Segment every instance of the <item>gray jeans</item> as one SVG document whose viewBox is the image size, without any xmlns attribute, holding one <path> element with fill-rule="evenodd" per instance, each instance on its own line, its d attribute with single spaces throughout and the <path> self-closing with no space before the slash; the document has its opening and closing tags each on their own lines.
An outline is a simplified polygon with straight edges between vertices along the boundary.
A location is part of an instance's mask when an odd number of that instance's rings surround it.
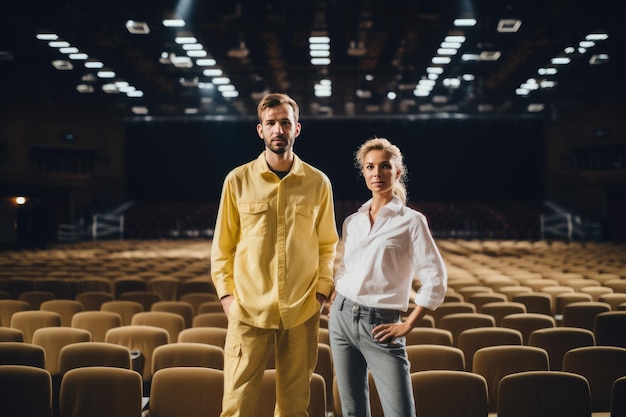
<svg viewBox="0 0 626 417">
<path fill-rule="evenodd" d="M 368 381 L 368 369 L 371 373 L 378 392 L 385 417 L 408 417 L 415 416 L 415 405 L 410 376 L 410 369 L 405 347 L 405 338 L 398 338 L 391 342 L 381 343 L 373 338 L 372 329 L 378 324 L 396 322 L 400 320 L 400 311 L 374 309 L 357 304 L 338 293 L 332 305 L 328 324 L 333 359 L 343 417 L 371 417 Z"/>
</svg>

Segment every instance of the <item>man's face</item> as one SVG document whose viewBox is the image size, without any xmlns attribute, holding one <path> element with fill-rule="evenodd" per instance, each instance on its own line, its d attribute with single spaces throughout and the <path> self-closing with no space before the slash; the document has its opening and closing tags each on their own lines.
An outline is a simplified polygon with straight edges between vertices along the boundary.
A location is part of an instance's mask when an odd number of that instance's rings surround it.
<svg viewBox="0 0 626 417">
<path fill-rule="evenodd" d="M 301 126 L 295 120 L 293 108 L 287 104 L 282 104 L 266 109 L 262 114 L 262 122 L 257 125 L 257 131 L 259 135 L 264 141 L 266 149 L 274 153 L 279 154 L 285 153 L 291 151 L 295 142 L 295 138 L 299 135 Z"/>
</svg>

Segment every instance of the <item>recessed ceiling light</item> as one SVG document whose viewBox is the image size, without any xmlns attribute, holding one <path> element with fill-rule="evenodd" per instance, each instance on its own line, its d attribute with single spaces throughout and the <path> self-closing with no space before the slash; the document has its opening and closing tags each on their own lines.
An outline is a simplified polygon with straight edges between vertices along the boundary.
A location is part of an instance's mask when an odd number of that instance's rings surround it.
<svg viewBox="0 0 626 417">
<path fill-rule="evenodd" d="M 329 58 L 311 58 L 310 62 L 311 62 L 312 65 L 321 65 L 319 66 L 325 65 L 329 65 L 331 61 L 330 60 Z"/>
<path fill-rule="evenodd" d="M 105 79 L 113 78 L 116 76 L 115 72 L 110 70 L 102 70 L 97 72 L 97 76 L 100 78 L 107 78 Z"/>
<path fill-rule="evenodd" d="M 52 64 L 56 69 L 61 70 L 71 70 L 73 69 L 73 65 L 70 61 L 62 60 L 56 60 L 52 62 Z"/>
<path fill-rule="evenodd" d="M 497 31 L 500 32 L 517 32 L 522 24 L 521 20 L 515 19 L 502 19 L 498 22 Z"/>
<path fill-rule="evenodd" d="M 147 107 L 143 106 L 133 106 L 132 109 L 131 109 L 134 114 L 148 114 L 148 110 Z"/>
<path fill-rule="evenodd" d="M 150 30 L 148 24 L 144 22 L 140 22 L 132 20 L 128 20 L 125 25 L 128 31 L 133 34 L 149 34 Z"/>
<path fill-rule="evenodd" d="M 501 51 L 484 51 L 480 53 L 480 60 L 483 61 L 495 61 L 499 59 L 501 55 Z"/>
<path fill-rule="evenodd" d="M 589 61 L 590 64 L 593 65 L 603 64 L 609 61 L 609 56 L 606 54 L 596 54 L 591 57 Z"/>
<path fill-rule="evenodd" d="M 551 59 L 551 63 L 555 65 L 560 65 L 569 64 L 571 61 L 571 59 L 566 57 L 556 57 Z"/>
<path fill-rule="evenodd" d="M 587 40 L 596 41 L 601 40 L 605 40 L 608 38 L 608 34 L 604 33 L 590 33 L 592 34 L 588 34 L 585 38 Z"/>
<path fill-rule="evenodd" d="M 200 59 L 196 60 L 196 65 L 201 66 L 215 66 L 216 64 L 216 60 L 211 58 L 202 58 L 204 59 Z"/>
<path fill-rule="evenodd" d="M 168 27 L 175 27 L 179 28 L 180 27 L 184 27 L 186 24 L 185 20 L 177 18 L 172 18 L 174 19 L 164 19 L 162 22 L 163 26 Z"/>
<path fill-rule="evenodd" d="M 203 71 L 203 75 L 213 77 L 217 77 L 223 75 L 223 71 L 221 69 L 215 68 L 213 69 L 206 69 Z"/>
<path fill-rule="evenodd" d="M 79 84 L 78 86 L 77 84 L 76 90 L 81 93 L 93 93 L 94 89 L 93 86 L 86 84 Z"/>
<path fill-rule="evenodd" d="M 119 91 L 117 87 L 112 83 L 110 83 L 102 85 L 102 89 L 105 93 L 110 94 L 118 93 Z"/>
<path fill-rule="evenodd" d="M 66 41 L 62 41 L 56 40 L 55 41 L 51 41 L 47 44 L 51 47 L 54 48 L 62 48 L 69 47 L 70 45 L 70 43 Z"/>
<path fill-rule="evenodd" d="M 437 57 L 433 57 L 431 61 L 434 64 L 449 64 L 451 61 L 452 60 L 448 57 L 443 57 L 435 56 Z"/>
<path fill-rule="evenodd" d="M 477 23 L 476 19 L 472 18 L 462 18 L 458 19 L 454 19 L 454 25 L 458 27 L 468 27 L 475 26 Z"/>
<path fill-rule="evenodd" d="M 178 44 L 182 45 L 183 44 L 193 44 L 197 43 L 197 39 L 195 37 L 188 35 L 184 35 L 182 36 L 178 36 L 175 38 L 175 42 Z"/>
<path fill-rule="evenodd" d="M 104 63 L 100 61 L 93 59 L 88 59 L 84 64 L 85 68 L 94 69 L 99 69 L 104 67 Z"/>
<path fill-rule="evenodd" d="M 71 53 L 73 54 L 69 54 L 68 57 L 73 60 L 84 60 L 88 59 L 88 55 L 84 53 Z"/>
<path fill-rule="evenodd" d="M 45 40 L 50 41 L 59 39 L 58 38 L 58 36 L 56 34 L 52 33 L 38 33 L 36 36 L 37 39 L 41 40 Z"/>
</svg>

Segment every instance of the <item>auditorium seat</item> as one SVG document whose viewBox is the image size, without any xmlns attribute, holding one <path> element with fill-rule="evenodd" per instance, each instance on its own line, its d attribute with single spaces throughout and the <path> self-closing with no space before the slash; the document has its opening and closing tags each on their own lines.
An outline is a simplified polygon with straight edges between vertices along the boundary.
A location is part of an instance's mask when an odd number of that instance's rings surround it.
<svg viewBox="0 0 626 417">
<path fill-rule="evenodd" d="M 563 315 L 562 326 L 567 327 L 577 327 L 593 331 L 594 327 L 595 318 L 599 313 L 611 311 L 610 304 L 594 301 L 584 301 L 582 302 L 574 302 L 566 305 L 563 310 Z"/>
<path fill-rule="evenodd" d="M 143 305 L 135 301 L 114 300 L 114 301 L 107 302 L 103 303 L 101 307 L 101 311 L 111 312 L 116 313 L 121 317 L 122 325 L 131 325 L 132 317 L 137 313 L 144 311 Z"/>
<path fill-rule="evenodd" d="M 133 364 L 133 369 L 137 370 L 143 379 L 145 388 L 149 386 L 152 376 L 152 356 L 155 348 L 169 343 L 169 333 L 164 329 L 152 326 L 136 325 L 129 325 L 127 326 L 122 326 L 111 329 L 106 333 L 105 342 L 121 345 L 126 347 L 133 353 L 138 355 Z"/>
<path fill-rule="evenodd" d="M 122 293 L 117 299 L 121 301 L 129 301 L 136 302 L 142 305 L 143 311 L 146 312 L 150 311 L 153 304 L 157 302 L 162 301 L 161 297 L 158 293 L 147 290 L 145 291 L 130 291 Z"/>
<path fill-rule="evenodd" d="M 154 349 L 152 357 L 152 371 L 153 375 L 161 369 L 175 367 L 205 367 L 223 370 L 224 362 L 224 349 L 217 346 L 199 343 L 179 343 L 181 342 L 158 346 Z"/>
<path fill-rule="evenodd" d="M 61 325 L 65 327 L 70 327 L 73 315 L 84 310 L 83 305 L 79 302 L 75 300 L 65 299 L 55 299 L 42 302 L 40 306 L 40 310 L 45 311 L 50 311 L 58 313 L 61 317 Z"/>
<path fill-rule="evenodd" d="M 160 311 L 174 313 L 182 316 L 184 320 L 184 324 L 185 328 L 192 327 L 194 313 L 193 312 L 193 307 L 189 303 L 181 301 L 160 301 L 153 304 L 150 311 Z"/>
<path fill-rule="evenodd" d="M 131 320 L 131 325 L 138 325 L 159 327 L 166 330 L 169 335 L 169 341 L 173 343 L 177 342 L 179 333 L 185 329 L 184 317 L 179 314 L 163 311 L 144 311 L 135 314 Z"/>
<path fill-rule="evenodd" d="M 132 370 L 113 367 L 102 367 L 96 366 L 71 369 L 65 373 L 61 382 L 60 393 L 60 417 L 136 417 L 141 415 L 142 405 L 142 380 L 139 373 Z"/>
<path fill-rule="evenodd" d="M 59 360 L 60 352 L 63 347 L 71 344 L 89 342 L 91 341 L 91 333 L 85 330 L 66 327 L 48 327 L 38 329 L 33 333 L 32 344 L 40 346 L 46 351 L 45 365 L 45 369 L 51 374 L 53 379 L 60 373 Z"/>
<path fill-rule="evenodd" d="M 36 367 L 43 369 L 45 369 L 45 357 L 46 353 L 43 347 L 29 343 L 19 342 L 2 342 L 0 345 L 0 365 L 20 365 Z"/>
<path fill-rule="evenodd" d="M 24 301 L 17 300 L 11 299 L 0 299 L 0 327 L 9 327 L 11 322 L 11 318 L 13 314 L 19 311 L 23 311 L 32 310 L 32 308 L 28 302 Z"/>
<path fill-rule="evenodd" d="M 556 327 L 556 320 L 552 317 L 544 314 L 534 313 L 519 313 L 507 315 L 503 318 L 501 326 L 518 330 L 522 333 L 523 339 L 523 344 L 527 345 L 530 334 L 537 329 L 544 328 Z"/>
<path fill-rule="evenodd" d="M 67 345 L 62 348 L 59 354 L 59 372 L 63 374 L 72 369 L 83 367 L 100 366 L 116 367 L 126 369 L 131 369 L 131 351 L 127 347 L 111 343 L 99 342 L 91 342 L 89 343 L 76 343 Z"/>
<path fill-rule="evenodd" d="M 201 303 L 198 307 L 196 314 L 210 313 L 217 312 L 224 312 L 224 309 L 221 302 L 219 301 L 208 301 Z"/>
<path fill-rule="evenodd" d="M 102 304 L 109 301 L 113 301 L 113 296 L 111 293 L 98 291 L 90 291 L 77 294 L 75 300 L 81 303 L 84 311 L 100 311 Z"/>
<path fill-rule="evenodd" d="M 496 327 L 481 327 L 479 328 L 467 329 L 461 332 L 458 339 L 457 346 L 464 353 L 465 367 L 465 371 L 473 371 L 473 359 L 475 352 L 484 347 L 492 346 L 513 345 L 522 345 L 522 334 L 517 330 L 508 328 Z"/>
<path fill-rule="evenodd" d="M 501 326 L 503 318 L 508 315 L 512 314 L 523 313 L 528 313 L 525 305 L 521 303 L 513 301 L 502 301 L 500 302 L 494 302 L 483 305 L 479 311 L 481 313 L 490 315 L 494 318 L 495 322 L 495 326 Z"/>
<path fill-rule="evenodd" d="M 465 330 L 473 328 L 490 327 L 495 327 L 495 320 L 491 315 L 473 312 L 475 313 L 459 313 L 449 314 L 442 317 L 441 318 L 437 327 L 442 329 L 449 330 L 453 336 L 453 346 L 457 346 L 459 334 Z"/>
<path fill-rule="evenodd" d="M 223 382 L 224 376 L 222 370 L 199 367 L 174 367 L 157 370 L 154 375 L 149 402 L 149 415 L 153 417 L 219 417 L 222 410 Z M 191 402 L 189 398 L 195 399 Z"/>
<path fill-rule="evenodd" d="M 0 342 L 24 342 L 24 335 L 22 331 L 18 329 L 14 329 L 9 327 L 0 327 Z"/>
<path fill-rule="evenodd" d="M 609 312 L 603 312 L 596 315 L 593 329 L 597 345 L 615 346 L 619 347 L 626 348 L 626 311 L 611 311 Z"/>
<path fill-rule="evenodd" d="M 552 317 L 552 299 L 551 295 L 545 293 L 537 292 L 531 292 L 533 293 L 528 293 L 516 295 L 512 297 L 511 301 L 518 302 L 524 304 L 528 313 L 542 314 L 547 315 Z"/>
<path fill-rule="evenodd" d="M 502 346 L 493 346 L 481 348 L 475 352 L 472 367 L 474 373 L 481 375 L 486 379 L 488 388 L 489 408 L 489 413 L 497 413 L 499 383 L 504 376 L 518 372 L 531 371 L 549 371 L 549 360 L 547 352 L 543 349 L 535 347 L 527 346 L 504 345 Z"/>
<path fill-rule="evenodd" d="M 46 311 L 34 310 L 30 311 L 22 311 L 14 313 L 11 318 L 11 323 L 10 327 L 21 330 L 24 335 L 24 342 L 28 343 L 32 343 L 32 338 L 35 331 L 40 328 L 49 327 L 61 327 L 61 317 L 58 313 Z"/>
<path fill-rule="evenodd" d="M 595 341 L 594 334 L 589 330 L 581 328 L 571 327 L 555 327 L 553 328 L 545 328 L 536 330 L 531 333 L 529 337 L 528 345 L 545 349 L 548 354 L 550 365 L 550 370 L 554 370 L 558 371 L 562 370 L 562 361 L 565 353 L 572 349 L 587 346 L 595 346 Z"/>
<path fill-rule="evenodd" d="M 482 375 L 461 371 L 439 370 L 412 372 L 411 377 L 417 416 L 440 417 L 462 416 L 467 417 L 488 417 L 488 389 L 486 380 Z"/>
<path fill-rule="evenodd" d="M 1 365 L 0 370 L 0 401 L 3 415 L 21 417 L 52 417 L 52 383 L 50 374 L 44 369 L 30 366 L 20 365 Z"/>
<path fill-rule="evenodd" d="M 120 299 L 121 294 L 128 292 L 138 292 L 149 291 L 149 287 L 148 282 L 144 280 L 139 278 L 127 277 L 121 277 L 113 280 L 113 294 L 116 299 Z"/>
<path fill-rule="evenodd" d="M 218 312 L 216 313 L 205 313 L 199 314 L 195 316 L 192 323 L 192 327 L 217 327 L 228 328 L 228 320 L 227 316 L 224 312 L 220 313 Z"/>
<path fill-rule="evenodd" d="M 453 336 L 451 331 L 445 329 L 422 327 L 413 328 L 405 337 L 406 339 L 406 345 L 432 344 L 436 344 L 448 346 L 453 346 Z"/>
<path fill-rule="evenodd" d="M 530 371 L 506 375 L 502 378 L 499 385 L 497 412 L 497 417 L 517 417 L 521 416 L 544 417 L 564 416 L 571 417 L 591 417 L 591 400 L 588 381 L 582 376 L 567 372 L 553 371 Z"/>
<path fill-rule="evenodd" d="M 179 301 L 187 302 L 191 304 L 193 308 L 194 314 L 197 315 L 199 307 L 202 303 L 212 301 L 219 301 L 217 295 L 213 293 L 201 292 L 193 292 L 189 293 L 183 294 L 179 296 Z"/>
<path fill-rule="evenodd" d="M 18 300 L 27 302 L 33 310 L 39 310 L 42 302 L 55 299 L 54 293 L 47 291 L 32 290 L 23 292 L 19 295 Z"/>
<path fill-rule="evenodd" d="M 197 327 L 193 328 L 185 329 L 179 333 L 178 342 L 183 342 L 204 343 L 224 348 L 227 330 L 226 328 L 218 327 Z"/>
<path fill-rule="evenodd" d="M 461 371 L 465 370 L 465 361 L 463 351 L 458 348 L 450 346 L 438 345 L 421 344 L 419 345 L 406 345 L 407 358 L 410 364 L 410 372 L 414 372 L 430 370 L 456 370 Z"/>
<path fill-rule="evenodd" d="M 160 295 L 162 301 L 174 301 L 178 299 L 178 289 L 181 281 L 177 278 L 165 276 L 160 276 L 148 280 L 149 290 L 156 293 Z"/>
<path fill-rule="evenodd" d="M 611 392 L 614 381 L 621 377 L 626 375 L 626 348 L 611 346 L 589 346 L 571 349 L 563 356 L 562 371 L 579 374 L 585 377 L 589 383 L 591 392 L 592 412 L 606 412 L 610 411 L 611 405 Z"/>
<path fill-rule="evenodd" d="M 117 313 L 105 311 L 84 311 L 75 314 L 72 319 L 71 327 L 86 330 L 90 332 L 92 336 L 92 341 L 97 342 L 104 342 L 105 340 L 106 333 L 109 329 L 121 326 L 122 322 L 121 316 Z"/>
<path fill-rule="evenodd" d="M 434 318 L 435 322 L 435 327 L 439 327 L 439 323 L 440 319 L 446 315 L 450 314 L 461 313 L 476 313 L 477 311 L 476 307 L 472 303 L 466 302 L 447 302 L 442 304 L 434 311 L 427 313 Z"/>
</svg>

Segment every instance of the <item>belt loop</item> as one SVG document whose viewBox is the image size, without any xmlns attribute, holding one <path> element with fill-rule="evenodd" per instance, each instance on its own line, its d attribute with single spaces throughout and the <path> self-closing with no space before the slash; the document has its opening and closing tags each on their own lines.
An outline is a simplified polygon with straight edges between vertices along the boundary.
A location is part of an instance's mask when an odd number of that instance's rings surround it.
<svg viewBox="0 0 626 417">
<path fill-rule="evenodd" d="M 371 307 L 369 316 L 369 322 L 370 324 L 374 324 L 375 322 L 376 309 Z"/>
</svg>

